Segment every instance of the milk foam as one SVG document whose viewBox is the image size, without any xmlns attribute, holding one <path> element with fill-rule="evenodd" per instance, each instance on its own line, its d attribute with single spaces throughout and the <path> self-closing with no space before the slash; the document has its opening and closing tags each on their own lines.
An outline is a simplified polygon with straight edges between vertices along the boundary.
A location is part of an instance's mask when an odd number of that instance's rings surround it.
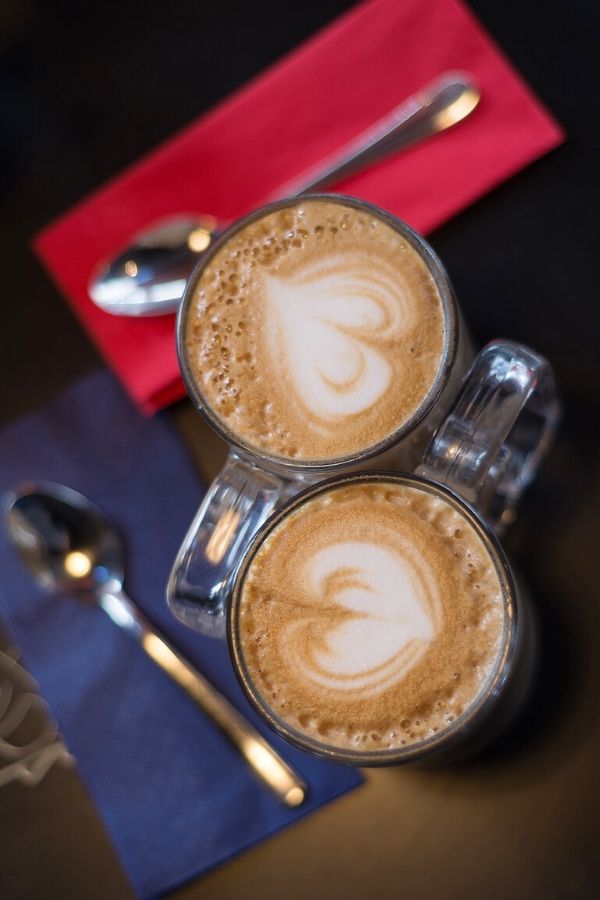
<svg viewBox="0 0 600 900">
<path fill-rule="evenodd" d="M 267 705 L 294 730 L 332 746 L 377 750 L 413 744 L 442 730 L 469 709 L 492 674 L 501 649 L 505 617 L 503 588 L 491 557 L 469 521 L 445 499 L 403 484 L 370 481 L 338 487 L 293 510 L 269 535 L 251 562 L 239 603 L 239 632 L 244 661 L 251 680 Z"/>
<path fill-rule="evenodd" d="M 413 552 L 400 555 L 370 542 L 336 542 L 308 559 L 304 575 L 315 602 L 333 603 L 350 614 L 339 623 L 335 618 L 318 643 L 313 644 L 301 633 L 314 624 L 303 617 L 283 632 L 283 653 L 287 655 L 289 665 L 297 670 L 301 677 L 318 685 L 337 690 L 351 691 L 354 697 L 364 697 L 381 691 L 400 680 L 424 653 L 437 632 L 441 610 L 437 585 L 421 556 Z"/>
<path fill-rule="evenodd" d="M 333 417 L 340 419 L 370 409 L 383 397 L 392 380 L 392 366 L 377 344 L 378 340 L 400 339 L 410 327 L 414 314 L 393 269 L 366 277 L 372 266 L 362 255 L 337 253 L 331 257 L 306 266 L 293 278 L 265 277 L 267 304 L 265 313 L 269 352 L 280 369 L 288 372 L 301 402 L 316 416 L 326 422 Z"/>
<path fill-rule="evenodd" d="M 401 234 L 377 217 L 332 201 L 312 200 L 275 212 L 245 226 L 217 252 L 200 275 L 186 321 L 186 351 L 191 368 L 209 406 L 223 424 L 255 448 L 286 457 L 319 460 L 338 457 L 370 447 L 395 431 L 421 405 L 440 369 L 444 340 L 444 314 L 440 296 L 423 259 Z"/>
</svg>

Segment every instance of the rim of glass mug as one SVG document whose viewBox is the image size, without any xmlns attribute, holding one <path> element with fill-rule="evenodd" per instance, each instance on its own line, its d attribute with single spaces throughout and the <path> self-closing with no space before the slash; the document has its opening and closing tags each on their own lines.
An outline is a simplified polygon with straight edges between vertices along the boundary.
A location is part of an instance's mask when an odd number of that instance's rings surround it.
<svg viewBox="0 0 600 900">
<path fill-rule="evenodd" d="M 450 281 L 442 263 L 428 243 L 404 221 L 366 201 L 346 195 L 313 193 L 269 203 L 237 220 L 223 232 L 204 254 L 189 277 L 178 312 L 176 324 L 176 343 L 179 366 L 186 389 L 195 407 L 215 431 L 242 455 L 283 470 L 301 470 L 328 471 L 371 459 L 393 447 L 416 429 L 435 406 L 451 375 L 458 350 L 459 317 L 457 303 Z M 444 347 L 436 377 L 419 408 L 391 434 L 364 450 L 338 457 L 300 460 L 274 454 L 243 440 L 220 419 L 206 399 L 188 364 L 185 343 L 187 320 L 197 284 L 205 268 L 231 237 L 253 222 L 280 209 L 322 200 L 370 213 L 391 227 L 405 238 L 425 262 L 439 293 L 444 313 Z"/>
<path fill-rule="evenodd" d="M 502 693 L 511 672 L 518 645 L 519 625 L 518 594 L 510 566 L 495 534 L 474 509 L 449 488 L 418 475 L 382 471 L 369 473 L 364 472 L 336 475 L 302 491 L 278 510 L 257 532 L 245 553 L 235 578 L 227 613 L 227 640 L 236 675 L 246 696 L 258 714 L 283 738 L 293 745 L 320 757 L 336 762 L 359 766 L 399 765 L 423 759 L 441 750 L 460 744 L 486 717 Z M 471 706 L 446 728 L 436 734 L 408 746 L 382 750 L 355 751 L 315 740 L 296 730 L 270 708 L 254 685 L 245 663 L 238 627 L 238 613 L 246 574 L 261 544 L 285 517 L 320 494 L 349 483 L 378 481 L 413 486 L 445 499 L 468 521 L 484 544 L 496 571 L 503 592 L 504 616 L 502 647 L 492 673 Z"/>
</svg>

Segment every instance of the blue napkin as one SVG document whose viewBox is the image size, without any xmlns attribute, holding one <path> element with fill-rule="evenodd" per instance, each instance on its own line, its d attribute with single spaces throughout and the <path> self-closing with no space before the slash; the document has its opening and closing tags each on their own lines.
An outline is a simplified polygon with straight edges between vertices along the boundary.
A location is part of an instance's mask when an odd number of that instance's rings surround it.
<svg viewBox="0 0 600 900">
<path fill-rule="evenodd" d="M 297 811 L 288 810 L 259 783 L 219 731 L 99 608 L 86 608 L 71 598 L 47 595 L 35 585 L 0 530 L 0 615 L 23 653 L 24 662 L 38 682 L 101 815 L 135 890 L 142 896 L 158 895 L 213 867 L 360 783 L 358 772 L 321 761 L 293 749 L 260 727 L 309 784 L 309 800 Z M 174 556 L 203 492 L 180 440 L 165 416 L 150 420 L 140 417 L 109 373 L 102 371 L 83 380 L 42 411 L 14 425 L 0 435 L 0 492 L 26 479 L 46 479 L 65 483 L 91 498 L 118 526 L 127 547 L 126 590 L 166 635 L 223 692 L 258 725 L 236 682 L 224 642 L 200 636 L 177 622 L 166 608 L 163 591 Z"/>
</svg>

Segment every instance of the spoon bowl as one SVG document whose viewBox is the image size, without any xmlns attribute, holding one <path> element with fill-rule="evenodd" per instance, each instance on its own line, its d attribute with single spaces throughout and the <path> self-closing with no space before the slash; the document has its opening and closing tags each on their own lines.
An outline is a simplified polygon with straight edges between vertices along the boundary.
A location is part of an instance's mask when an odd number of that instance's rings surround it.
<svg viewBox="0 0 600 900">
<path fill-rule="evenodd" d="M 105 311 L 117 315 L 140 316 L 159 315 L 177 307 L 185 289 L 186 281 L 197 260 L 219 234 L 219 224 L 215 218 L 199 215 L 171 217 L 159 220 L 133 238 L 132 244 L 109 262 L 102 262 L 93 273 L 89 285 L 89 293 L 95 304 Z"/>
<path fill-rule="evenodd" d="M 79 493 L 65 486 L 47 482 L 21 485 L 7 497 L 5 518 L 7 530 L 15 548 L 37 581 L 46 589 L 88 597 L 100 590 L 120 590 L 124 581 L 125 555 L 122 540 L 106 516 L 90 501 Z"/>
</svg>

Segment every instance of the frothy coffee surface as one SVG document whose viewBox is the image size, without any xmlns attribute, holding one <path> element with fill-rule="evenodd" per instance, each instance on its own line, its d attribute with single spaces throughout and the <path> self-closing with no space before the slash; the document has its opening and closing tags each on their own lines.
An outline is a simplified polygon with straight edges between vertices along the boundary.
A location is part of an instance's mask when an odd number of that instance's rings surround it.
<svg viewBox="0 0 600 900">
<path fill-rule="evenodd" d="M 239 605 L 239 646 L 250 679 L 268 707 L 297 732 L 329 746 L 366 752 L 406 747 L 441 732 L 471 706 L 494 671 L 501 651 L 505 617 L 503 589 L 492 559 L 469 521 L 446 500 L 422 489 L 391 482 L 374 482 L 343 485 L 305 503 L 279 523 L 259 548 L 247 572 Z"/>
<path fill-rule="evenodd" d="M 287 458 L 303 460 L 327 460 L 369 448 L 391 434 L 418 409 L 433 384 L 441 364 L 444 342 L 444 313 L 439 293 L 422 258 L 405 238 L 375 214 L 332 201 L 308 200 L 274 212 L 249 224 L 233 235 L 208 263 L 198 280 L 186 322 L 185 347 L 191 371 L 210 408 L 229 430 L 256 449 Z"/>
</svg>

